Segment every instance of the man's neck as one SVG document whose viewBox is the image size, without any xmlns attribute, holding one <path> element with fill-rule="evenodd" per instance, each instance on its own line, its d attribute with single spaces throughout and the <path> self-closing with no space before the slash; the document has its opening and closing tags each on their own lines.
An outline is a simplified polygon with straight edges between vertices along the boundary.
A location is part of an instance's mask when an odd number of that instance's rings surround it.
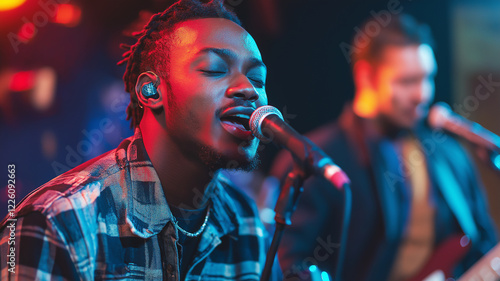
<svg viewBox="0 0 500 281">
<path fill-rule="evenodd" d="M 178 146 L 159 124 L 154 122 L 141 122 L 140 128 L 142 133 L 145 148 L 158 175 L 167 201 L 171 205 L 186 209 L 197 209 L 203 207 L 206 198 L 203 198 L 205 189 L 210 182 L 212 178 L 207 167 L 200 162 L 186 157 Z"/>
<path fill-rule="evenodd" d="M 410 130 L 408 129 L 402 128 L 394 124 L 389 120 L 383 116 L 379 115 L 373 120 L 375 123 L 376 129 L 380 135 L 382 135 L 390 139 L 397 139 L 403 136 L 407 135 Z"/>
<path fill-rule="evenodd" d="M 355 97 L 352 104 L 352 110 L 356 116 L 362 118 L 367 125 L 371 132 L 371 133 L 380 137 L 386 137 L 390 139 L 394 139 L 398 138 L 403 135 L 406 135 L 409 130 L 399 127 L 392 122 L 381 114 L 377 109 L 376 102 L 372 101 L 373 97 L 370 98 L 370 93 L 374 94 L 373 90 L 368 90 L 362 88 L 355 93 Z"/>
</svg>

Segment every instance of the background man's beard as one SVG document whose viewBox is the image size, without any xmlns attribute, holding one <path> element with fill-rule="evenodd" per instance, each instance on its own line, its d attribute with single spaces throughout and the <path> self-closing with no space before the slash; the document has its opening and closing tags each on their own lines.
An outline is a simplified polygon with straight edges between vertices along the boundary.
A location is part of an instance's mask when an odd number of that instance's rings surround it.
<svg viewBox="0 0 500 281">
<path fill-rule="evenodd" d="M 406 135 L 412 128 L 413 127 L 406 127 L 402 125 L 397 122 L 391 117 L 386 116 L 382 114 L 378 118 L 378 120 L 381 131 L 382 134 L 390 138 L 396 138 L 402 135 Z"/>
<path fill-rule="evenodd" d="M 260 159 L 257 153 L 251 160 L 243 159 L 238 160 L 227 157 L 221 153 L 216 151 L 212 148 L 207 146 L 200 146 L 200 158 L 204 164 L 208 167 L 210 171 L 214 171 L 221 169 L 232 170 L 251 171 L 257 168 L 260 163 Z"/>
</svg>

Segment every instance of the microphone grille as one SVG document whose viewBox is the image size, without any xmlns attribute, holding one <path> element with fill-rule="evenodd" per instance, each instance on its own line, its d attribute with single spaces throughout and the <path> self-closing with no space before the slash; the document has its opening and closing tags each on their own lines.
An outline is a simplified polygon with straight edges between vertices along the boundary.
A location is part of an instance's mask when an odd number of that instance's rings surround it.
<svg viewBox="0 0 500 281">
<path fill-rule="evenodd" d="M 429 112 L 428 118 L 428 122 L 431 127 L 435 129 L 441 129 L 449 118 L 451 114 L 451 110 L 448 104 L 447 104 L 443 102 L 439 102 L 432 106 L 432 107 Z"/>
<path fill-rule="evenodd" d="M 256 136 L 258 139 L 263 140 L 267 140 L 267 137 L 264 136 L 262 132 L 261 127 L 263 121 L 267 116 L 272 115 L 277 115 L 280 119 L 284 120 L 284 119 L 280 111 L 276 108 L 272 106 L 266 105 L 267 106 L 262 106 L 256 109 L 252 114 L 249 121 L 251 130 L 255 137 Z"/>
</svg>

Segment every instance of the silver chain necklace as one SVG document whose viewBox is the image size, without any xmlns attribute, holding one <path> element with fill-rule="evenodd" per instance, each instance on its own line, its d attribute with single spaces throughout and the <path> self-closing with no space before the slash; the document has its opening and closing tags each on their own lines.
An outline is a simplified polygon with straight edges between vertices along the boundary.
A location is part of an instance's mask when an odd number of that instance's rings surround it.
<svg viewBox="0 0 500 281">
<path fill-rule="evenodd" d="M 206 215 L 204 221 L 202 225 L 198 231 L 194 233 L 189 232 L 185 230 L 179 226 L 176 218 L 174 216 L 173 222 L 176 228 L 184 234 L 189 237 L 196 237 L 200 235 L 206 227 L 208 220 L 209 217 L 211 204 L 209 204 Z"/>
</svg>

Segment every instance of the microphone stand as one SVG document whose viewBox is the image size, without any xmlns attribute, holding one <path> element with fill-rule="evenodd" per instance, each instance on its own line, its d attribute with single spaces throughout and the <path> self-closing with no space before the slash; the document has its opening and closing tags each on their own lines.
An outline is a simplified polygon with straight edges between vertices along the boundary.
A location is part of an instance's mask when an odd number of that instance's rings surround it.
<svg viewBox="0 0 500 281">
<path fill-rule="evenodd" d="M 294 165 L 294 168 L 288 174 L 282 185 L 281 191 L 275 207 L 275 214 L 276 227 L 270 248 L 267 253 L 265 266 L 260 280 L 265 281 L 269 280 L 275 258 L 284 230 L 287 225 L 291 225 L 291 216 L 296 206 L 299 196 L 303 190 L 303 183 L 306 178 L 305 174 L 301 168 L 297 165 Z"/>
<path fill-rule="evenodd" d="M 286 226 L 291 224 L 291 218 L 292 214 L 295 210 L 298 199 L 303 190 L 303 183 L 311 174 L 307 173 L 294 161 L 293 169 L 288 174 L 283 182 L 279 197 L 275 207 L 275 214 L 276 227 L 272 241 L 266 257 L 266 261 L 260 281 L 268 281 L 271 275 L 273 265 L 278 248 Z M 345 254 L 352 207 L 352 192 L 349 183 L 344 183 L 342 187 L 344 195 L 344 209 L 341 232 L 340 248 L 336 265 L 336 269 L 334 281 L 342 281 L 343 266 L 345 258 Z"/>
</svg>

